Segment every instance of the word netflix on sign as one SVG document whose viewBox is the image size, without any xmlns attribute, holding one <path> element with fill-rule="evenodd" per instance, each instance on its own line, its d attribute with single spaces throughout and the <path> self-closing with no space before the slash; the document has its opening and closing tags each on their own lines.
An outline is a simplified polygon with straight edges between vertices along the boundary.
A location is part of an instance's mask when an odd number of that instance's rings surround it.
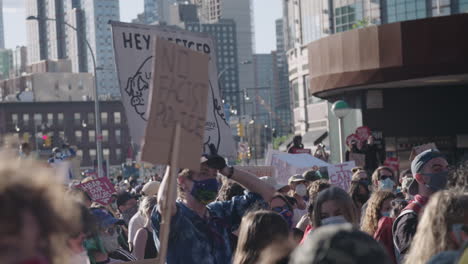
<svg viewBox="0 0 468 264">
<path fill-rule="evenodd" d="M 180 167 L 199 170 L 202 151 L 206 117 L 208 92 L 208 66 L 209 56 L 183 47 L 158 37 L 156 44 L 155 57 L 159 58 L 153 65 L 153 89 L 150 94 L 149 118 L 145 133 L 142 155 L 142 160 L 155 164 L 170 164 L 171 151 L 180 151 L 173 150 L 171 145 L 174 136 L 176 123 L 180 123 L 182 130 L 181 139 L 180 162 Z"/>
</svg>

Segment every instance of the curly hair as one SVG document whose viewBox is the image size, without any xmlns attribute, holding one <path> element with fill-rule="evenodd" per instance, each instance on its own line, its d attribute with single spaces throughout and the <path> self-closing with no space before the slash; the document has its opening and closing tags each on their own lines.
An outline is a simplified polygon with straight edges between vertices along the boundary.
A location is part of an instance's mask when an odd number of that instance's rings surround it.
<svg viewBox="0 0 468 264">
<path fill-rule="evenodd" d="M 386 191 L 375 191 L 371 196 L 368 201 L 368 206 L 367 206 L 361 227 L 362 231 L 367 233 L 372 236 L 373 236 L 378 227 L 378 223 L 381 216 L 380 212 L 384 202 L 388 199 L 394 200 L 395 196 L 392 192 Z"/>
<path fill-rule="evenodd" d="M 244 194 L 244 190 L 245 190 L 241 185 L 236 182 L 225 177 L 222 177 L 222 185 L 220 189 L 219 190 L 218 195 L 216 201 L 228 201 L 232 199 L 232 198 L 236 196 L 240 196 Z"/>
<path fill-rule="evenodd" d="M 66 241 L 69 236 L 82 230 L 80 212 L 71 198 L 67 198 L 65 194 L 65 188 L 55 176 L 55 172 L 45 165 L 31 159 L 18 159 L 9 152 L 1 152 L 0 157 L 0 209 L 0 237 L 19 237 L 24 231 L 25 223 L 28 219 L 36 223 L 39 232 L 37 241 L 32 242 L 43 257 L 53 264 L 66 263 L 68 251 Z M 8 264 L 8 254 L 0 256 L 0 262 Z"/>
<path fill-rule="evenodd" d="M 373 186 L 374 184 L 380 180 L 380 171 L 385 170 L 391 173 L 392 176 L 394 181 L 398 180 L 396 179 L 394 171 L 389 167 L 385 166 L 380 166 L 374 171 L 371 177 Z M 374 187 L 377 188 L 377 186 Z"/>
<path fill-rule="evenodd" d="M 413 239 L 410 249 L 405 259 L 405 263 L 418 264 L 426 263 L 433 256 L 443 251 L 456 250 L 457 248 L 451 237 L 451 229 L 453 224 L 463 223 L 468 212 L 468 192 L 457 189 L 450 189 L 435 193 L 430 199 L 426 207 L 418 224 L 416 234 Z"/>
<path fill-rule="evenodd" d="M 309 219 L 312 219 L 313 210 L 314 206 L 314 202 L 319 192 L 320 192 L 330 187 L 331 187 L 331 185 L 328 180 L 322 179 L 315 181 L 309 185 L 308 191 L 309 193 L 309 200 L 308 211 Z"/>
</svg>

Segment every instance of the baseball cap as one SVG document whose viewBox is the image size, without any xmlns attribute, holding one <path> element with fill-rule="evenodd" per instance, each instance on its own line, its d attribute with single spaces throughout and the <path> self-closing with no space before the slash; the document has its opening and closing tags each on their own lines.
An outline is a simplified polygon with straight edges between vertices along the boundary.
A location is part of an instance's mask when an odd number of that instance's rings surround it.
<svg viewBox="0 0 468 264">
<path fill-rule="evenodd" d="M 286 184 L 282 184 L 278 183 L 274 177 L 266 176 L 264 176 L 259 178 L 261 180 L 273 187 L 274 187 L 276 191 L 277 191 L 285 187 L 290 187 Z"/>
<path fill-rule="evenodd" d="M 143 186 L 143 187 L 141 191 L 142 194 L 146 196 L 152 196 L 157 195 L 160 186 L 160 182 L 156 181 L 151 181 L 147 183 Z"/>
<path fill-rule="evenodd" d="M 132 199 L 136 199 L 138 197 L 134 196 L 128 192 L 124 191 L 117 193 L 116 203 L 118 207 L 125 204 L 128 200 Z"/>
<path fill-rule="evenodd" d="M 413 160 L 411 164 L 411 171 L 413 175 L 421 172 L 422 169 L 426 163 L 435 158 L 441 157 L 445 157 L 438 150 L 430 149 L 422 152 L 416 156 Z M 409 194 L 414 195 L 418 194 L 418 184 L 415 178 L 411 183 L 408 190 Z"/>
<path fill-rule="evenodd" d="M 291 182 L 296 182 L 305 181 L 305 179 L 303 175 L 299 174 L 294 174 L 296 175 L 291 176 L 288 181 L 289 184 L 293 183 Z"/>
<path fill-rule="evenodd" d="M 106 211 L 102 209 L 96 208 L 92 209 L 91 208 L 91 213 L 95 218 L 100 226 L 102 227 L 106 227 L 114 224 L 123 225 L 125 224 L 124 220 L 118 219 L 114 217 L 109 213 Z"/>
</svg>

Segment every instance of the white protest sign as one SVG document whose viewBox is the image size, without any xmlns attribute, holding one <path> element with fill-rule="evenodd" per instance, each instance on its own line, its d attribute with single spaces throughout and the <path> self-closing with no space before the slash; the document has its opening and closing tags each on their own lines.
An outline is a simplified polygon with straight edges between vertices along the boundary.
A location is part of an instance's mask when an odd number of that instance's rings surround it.
<svg viewBox="0 0 468 264">
<path fill-rule="evenodd" d="M 121 99 L 124 105 L 131 136 L 135 143 L 141 144 L 148 118 L 149 93 L 152 88 L 152 73 L 153 56 L 156 38 L 160 37 L 185 47 L 210 55 L 209 66 L 209 88 L 203 147 L 203 152 L 209 152 L 208 144 L 214 143 L 220 155 L 230 158 L 236 158 L 235 146 L 231 130 L 224 114 L 224 109 L 220 96 L 218 84 L 216 61 L 216 49 L 213 38 L 204 33 L 194 33 L 172 27 L 134 24 L 118 22 L 111 22 L 112 27 L 114 51 L 121 92 Z"/>
<path fill-rule="evenodd" d="M 328 174 L 330 183 L 335 186 L 339 187 L 346 191 L 350 190 L 349 189 L 352 177 L 352 173 L 351 169 L 355 167 L 355 163 L 354 161 L 350 161 L 345 163 L 330 165 L 332 166 L 328 166 Z"/>
<path fill-rule="evenodd" d="M 323 161 L 308 154 L 291 154 L 280 152 L 273 151 L 269 159 L 270 165 L 276 168 L 276 181 L 282 184 L 287 184 L 289 178 L 295 174 L 301 174 L 315 167 L 325 167 L 331 165 Z"/>
</svg>

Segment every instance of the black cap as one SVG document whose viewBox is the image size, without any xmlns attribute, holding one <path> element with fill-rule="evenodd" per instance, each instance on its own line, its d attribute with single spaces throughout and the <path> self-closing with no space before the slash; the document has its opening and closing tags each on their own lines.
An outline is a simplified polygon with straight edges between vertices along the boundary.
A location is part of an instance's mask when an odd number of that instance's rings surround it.
<svg viewBox="0 0 468 264">
<path fill-rule="evenodd" d="M 128 192 L 122 191 L 124 192 L 118 192 L 116 200 L 117 206 L 120 206 L 124 204 L 129 200 L 132 199 L 136 199 L 137 197 L 132 195 Z"/>
</svg>

